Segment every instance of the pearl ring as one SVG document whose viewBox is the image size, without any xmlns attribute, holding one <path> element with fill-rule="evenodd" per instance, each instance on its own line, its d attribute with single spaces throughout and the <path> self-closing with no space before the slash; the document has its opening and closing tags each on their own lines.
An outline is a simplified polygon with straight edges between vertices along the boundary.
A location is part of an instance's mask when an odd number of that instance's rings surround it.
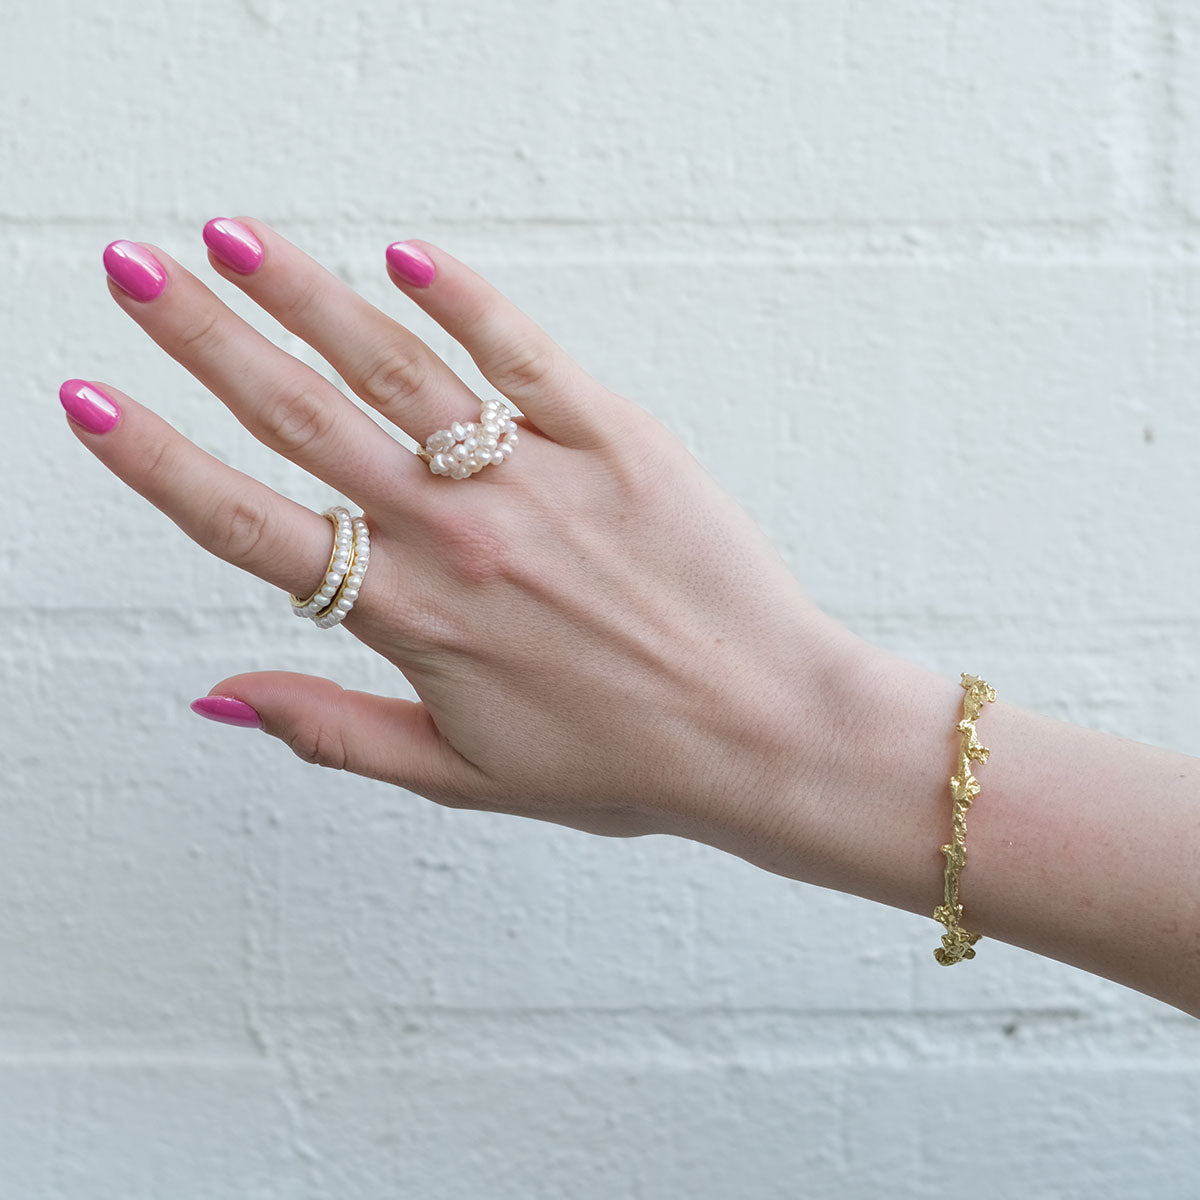
<svg viewBox="0 0 1200 1200">
<path fill-rule="evenodd" d="M 342 621 L 352 608 L 358 595 L 370 558 L 370 534 L 364 517 L 352 517 L 345 507 L 335 505 L 321 514 L 333 524 L 333 548 L 322 581 L 311 595 L 303 599 L 293 594 L 289 596 L 294 615 L 311 618 L 318 628 L 330 628 Z M 479 422 L 453 422 L 449 428 L 436 431 L 416 453 L 429 464 L 432 473 L 463 480 L 488 466 L 504 464 L 518 444 L 518 428 L 508 407 L 499 399 L 482 401 Z"/>
<path fill-rule="evenodd" d="M 501 465 L 518 445 L 518 428 L 508 407 L 497 398 L 482 402 L 479 422 L 455 422 L 447 429 L 438 430 L 428 438 L 424 449 L 416 450 L 417 455 L 428 463 L 433 474 L 446 475 L 456 479 L 464 479 L 490 465 Z"/>
</svg>

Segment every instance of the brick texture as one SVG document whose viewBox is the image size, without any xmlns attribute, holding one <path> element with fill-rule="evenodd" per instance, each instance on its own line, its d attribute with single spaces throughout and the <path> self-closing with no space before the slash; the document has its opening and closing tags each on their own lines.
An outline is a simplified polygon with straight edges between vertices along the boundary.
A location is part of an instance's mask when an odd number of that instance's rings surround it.
<svg viewBox="0 0 1200 1200">
<path fill-rule="evenodd" d="M 379 783 L 307 767 L 276 741 L 198 722 L 185 706 L 226 674 L 273 667 L 329 675 L 352 687 L 403 692 L 397 673 L 352 638 L 301 630 L 273 589 L 207 556 L 75 444 L 54 395 L 67 376 L 111 379 L 213 453 L 313 508 L 330 502 L 324 486 L 268 452 L 108 301 L 99 251 L 117 236 L 157 242 L 210 279 L 198 231 L 211 215 L 258 214 L 413 326 L 470 379 L 461 351 L 398 301 L 382 270 L 382 248 L 397 237 L 426 236 L 483 270 L 603 380 L 661 416 L 766 529 L 817 602 L 861 634 L 946 674 L 981 672 L 1014 704 L 1200 755 L 1200 583 L 1195 534 L 1200 374 L 1200 17 L 1182 0 L 798 3 L 794 0 L 407 0 L 393 4 L 215 0 L 206 6 L 45 2 L 9 7 L 0 41 L 0 338 L 7 388 L 2 452 L 10 517 L 0 528 L 9 634 L 0 647 L 7 702 L 0 728 L 0 1200 L 419 1197 L 426 1200 L 878 1198 L 1188 1196 L 1200 1171 L 1200 1025 L 1143 996 L 1000 944 L 953 974 L 932 964 L 935 923 L 765 874 L 707 847 L 663 838 L 611 841 L 494 815 L 446 811 Z M 212 286 L 274 337 L 274 326 L 217 278 Z"/>
</svg>

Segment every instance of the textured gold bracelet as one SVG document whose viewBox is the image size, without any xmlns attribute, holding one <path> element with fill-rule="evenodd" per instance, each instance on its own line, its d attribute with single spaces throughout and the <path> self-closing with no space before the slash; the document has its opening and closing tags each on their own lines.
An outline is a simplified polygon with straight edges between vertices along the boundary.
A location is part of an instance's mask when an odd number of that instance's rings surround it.
<svg viewBox="0 0 1200 1200">
<path fill-rule="evenodd" d="M 934 910 L 933 918 L 943 924 L 947 931 L 942 937 L 942 945 L 933 951 L 939 964 L 950 965 L 975 957 L 974 945 L 981 935 L 961 927 L 962 906 L 959 900 L 959 877 L 967 859 L 965 844 L 967 811 L 980 790 L 979 782 L 971 773 L 970 762 L 987 762 L 990 751 L 978 741 L 974 724 L 984 703 L 996 701 L 996 691 L 980 678 L 961 673 L 961 686 L 966 690 L 963 719 L 955 726 L 962 734 L 956 773 L 949 779 L 953 801 L 952 842 L 940 848 L 946 859 L 943 903 Z"/>
</svg>

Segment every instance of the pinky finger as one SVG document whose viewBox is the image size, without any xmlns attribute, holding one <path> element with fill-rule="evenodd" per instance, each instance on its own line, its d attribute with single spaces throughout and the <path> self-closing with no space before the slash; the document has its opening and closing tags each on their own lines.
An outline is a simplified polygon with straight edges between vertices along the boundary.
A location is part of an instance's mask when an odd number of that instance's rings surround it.
<svg viewBox="0 0 1200 1200">
<path fill-rule="evenodd" d="M 76 379 L 63 383 L 59 396 L 76 435 L 105 466 L 172 520 L 183 532 L 214 555 L 292 593 L 309 595 L 329 556 L 329 523 L 325 518 L 226 464 L 195 445 L 156 414 L 110 386 Z"/>
</svg>

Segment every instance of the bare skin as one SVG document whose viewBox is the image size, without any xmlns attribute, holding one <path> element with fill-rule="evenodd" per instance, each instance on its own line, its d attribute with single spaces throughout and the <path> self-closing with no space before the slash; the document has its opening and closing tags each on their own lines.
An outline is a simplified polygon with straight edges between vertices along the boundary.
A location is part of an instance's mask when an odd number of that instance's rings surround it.
<svg viewBox="0 0 1200 1200">
<path fill-rule="evenodd" d="M 338 389 L 254 330 L 161 249 L 147 245 L 168 275 L 160 296 L 140 302 L 110 282 L 113 299 L 161 346 L 206 385 L 255 436 L 361 508 L 371 529 L 371 563 L 345 629 L 392 663 L 413 685 L 418 703 L 343 689 L 334 681 L 280 670 L 233 675 L 211 689 L 252 705 L 266 729 L 308 761 L 384 780 L 446 805 L 509 812 L 615 837 L 664 832 L 707 842 L 773 871 L 930 915 L 937 901 L 961 688 L 864 643 L 815 607 L 761 532 L 656 419 L 586 375 L 544 332 L 468 268 L 434 246 L 413 242 L 437 268 L 427 287 L 391 279 L 466 349 L 491 385 L 525 414 L 514 457 L 465 481 L 435 476 L 403 443 L 478 414 L 479 398 L 423 343 L 261 222 L 238 218 L 264 245 L 262 265 L 243 276 L 210 255 L 212 267 L 320 353 L 358 396 L 395 428 L 392 437 Z M 970 817 L 964 893 L 970 927 L 1119 981 L 1200 1016 L 1200 760 L 1093 733 L 999 703 L 984 711 L 978 729 L 993 758 L 975 771 L 984 790 Z M 214 458 L 109 383 L 95 382 L 122 410 L 115 427 L 97 435 L 71 420 L 76 435 L 109 468 L 207 550 L 287 592 L 309 595 L 330 557 L 329 522 Z"/>
</svg>

